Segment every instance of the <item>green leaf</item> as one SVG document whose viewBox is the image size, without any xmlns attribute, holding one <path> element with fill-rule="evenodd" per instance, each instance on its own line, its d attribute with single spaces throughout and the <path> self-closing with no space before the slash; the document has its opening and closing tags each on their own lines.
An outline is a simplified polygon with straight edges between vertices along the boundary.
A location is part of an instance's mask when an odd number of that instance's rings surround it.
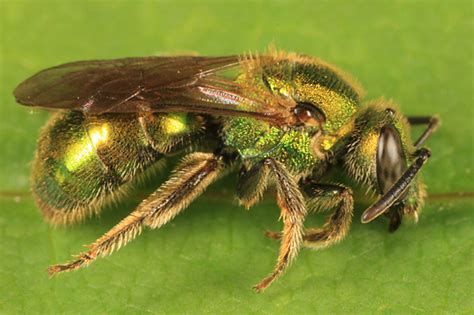
<svg viewBox="0 0 474 315">
<path fill-rule="evenodd" d="M 473 151 L 473 17 L 471 1 L 332 1 L 316 2 L 282 1 L 274 3 L 241 1 L 152 2 L 148 1 L 31 1 L 0 1 L 1 71 L 0 100 L 0 261 L 0 313 L 171 313 L 279 314 L 328 313 L 473 313 Z M 69 228 L 54 228 L 44 223 L 29 193 L 28 180 L 37 135 L 49 114 L 17 105 L 11 93 L 17 83 L 41 69 L 67 61 L 190 52 L 215 55 L 263 51 L 272 42 L 279 48 L 320 57 L 353 74 L 367 89 L 369 99 L 384 96 L 396 100 L 405 113 L 413 115 L 438 114 L 442 121 L 441 129 L 427 142 L 434 154 L 422 172 L 428 188 L 429 198 L 417 225 L 405 224 L 394 235 L 386 232 L 387 224 L 382 219 L 364 226 L 358 218 L 366 204 L 361 196 L 349 236 L 338 245 L 322 251 L 303 250 L 288 272 L 262 294 L 255 294 L 251 287 L 272 270 L 278 251 L 278 244 L 263 237 L 263 230 L 280 228 L 277 207 L 270 197 L 248 212 L 237 206 L 232 196 L 234 178 L 214 186 L 170 224 L 160 230 L 146 231 L 135 241 L 111 256 L 98 261 L 86 269 L 48 279 L 44 268 L 53 263 L 64 262 L 98 237 L 133 209 L 139 201 L 138 197 L 103 212 L 102 216 Z"/>
</svg>

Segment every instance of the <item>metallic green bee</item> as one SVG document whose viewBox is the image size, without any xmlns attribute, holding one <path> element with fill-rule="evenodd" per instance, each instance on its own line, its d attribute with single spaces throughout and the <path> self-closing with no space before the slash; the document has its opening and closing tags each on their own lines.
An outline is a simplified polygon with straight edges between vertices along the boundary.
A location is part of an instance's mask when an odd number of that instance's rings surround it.
<svg viewBox="0 0 474 315">
<path fill-rule="evenodd" d="M 88 250 L 69 263 L 50 267 L 49 274 L 78 269 L 123 246 L 140 234 L 143 227 L 158 228 L 169 222 L 203 192 L 207 186 L 230 171 L 238 169 L 237 198 L 244 207 L 249 208 L 258 202 L 269 184 L 276 185 L 276 196 L 283 223 L 282 233 L 267 232 L 267 236 L 281 241 L 280 251 L 274 271 L 254 287 L 258 292 L 270 285 L 296 257 L 301 247 L 323 248 L 340 241 L 348 232 L 353 212 L 353 198 L 351 189 L 340 184 L 329 184 L 331 170 L 339 171 L 378 196 L 378 200 L 363 213 L 362 222 L 367 223 L 384 214 L 390 218 L 389 231 L 396 231 L 404 215 L 417 219 L 425 194 L 423 184 L 414 178 L 431 153 L 421 146 L 439 124 L 435 117 L 404 117 L 393 103 L 381 99 L 361 107 L 362 89 L 348 76 L 329 64 L 310 57 L 274 51 L 265 55 L 214 57 L 153 57 L 69 63 L 42 71 L 20 84 L 14 92 L 19 103 L 57 110 L 42 131 L 33 165 L 32 192 L 46 219 L 53 224 L 71 224 L 99 212 L 104 203 L 121 197 L 129 184 L 151 169 L 164 157 L 185 152 L 183 160 L 167 180 L 129 215 L 92 244 Z M 303 224 L 308 211 L 334 210 L 321 228 L 305 230 Z M 413 145 L 410 139 L 409 125 L 428 124 L 427 128 Z"/>
</svg>

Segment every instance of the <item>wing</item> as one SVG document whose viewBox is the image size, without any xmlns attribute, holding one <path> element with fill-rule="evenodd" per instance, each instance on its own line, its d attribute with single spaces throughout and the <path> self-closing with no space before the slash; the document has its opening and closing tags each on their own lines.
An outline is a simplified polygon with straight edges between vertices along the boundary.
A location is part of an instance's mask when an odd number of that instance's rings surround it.
<svg viewBox="0 0 474 315">
<path fill-rule="evenodd" d="M 20 84 L 15 90 L 14 94 L 18 102 L 25 105 L 59 109 L 81 110 L 91 115 L 97 115 L 105 113 L 128 113 L 146 110 L 154 112 L 190 112 L 229 116 L 235 115 L 249 116 L 279 124 L 288 124 L 291 117 L 288 108 L 288 100 L 280 100 L 272 95 L 257 95 L 263 93 L 249 93 L 250 87 L 241 85 L 221 74 L 226 70 L 241 67 L 244 61 L 239 61 L 239 56 L 209 57 L 180 56 L 182 57 L 150 57 L 74 62 L 43 70 Z"/>
</svg>

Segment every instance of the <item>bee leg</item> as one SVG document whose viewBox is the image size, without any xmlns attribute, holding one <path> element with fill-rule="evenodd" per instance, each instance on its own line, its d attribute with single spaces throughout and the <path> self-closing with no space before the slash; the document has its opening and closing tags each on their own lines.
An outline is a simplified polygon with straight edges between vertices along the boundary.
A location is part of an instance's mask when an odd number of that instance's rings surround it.
<svg viewBox="0 0 474 315">
<path fill-rule="evenodd" d="M 389 226 L 388 231 L 391 233 L 396 231 L 400 226 L 402 222 L 403 205 L 395 205 L 390 208 L 388 213 L 386 214 L 389 218 Z"/>
<path fill-rule="evenodd" d="M 157 228 L 167 223 L 183 210 L 188 204 L 202 193 L 206 187 L 222 175 L 228 164 L 224 157 L 208 153 L 192 153 L 185 157 L 179 166 L 175 169 L 170 178 L 138 206 L 138 208 L 92 244 L 87 252 L 79 254 L 76 260 L 66 264 L 55 265 L 48 268 L 48 272 L 51 276 L 59 272 L 71 271 L 87 265 L 99 257 L 108 255 L 125 245 L 139 235 L 144 225 L 153 228 Z"/>
<path fill-rule="evenodd" d="M 427 127 L 417 140 L 414 143 L 415 149 L 419 149 L 424 142 L 429 138 L 429 136 L 435 132 L 439 126 L 439 120 L 437 117 L 433 116 L 408 116 L 407 119 L 410 125 L 419 125 L 421 124 L 428 125 Z"/>
<path fill-rule="evenodd" d="M 265 164 L 261 162 L 254 165 L 248 169 L 245 165 L 240 169 L 239 176 L 236 191 L 237 197 L 241 205 L 248 209 L 260 200 L 267 186 L 268 180 L 269 168 Z"/>
<path fill-rule="evenodd" d="M 353 198 L 351 189 L 341 185 L 327 184 L 319 184 L 311 181 L 309 189 L 305 189 L 309 197 L 308 202 L 311 210 L 317 211 L 335 208 L 334 212 L 327 218 L 324 224 L 321 228 L 305 230 L 304 246 L 317 249 L 327 247 L 342 240 L 346 235 L 349 229 L 352 220 L 353 208 Z"/>
<path fill-rule="evenodd" d="M 304 191 L 307 196 L 307 203 L 309 211 L 315 211 L 319 212 L 334 208 L 336 209 L 327 219 L 322 228 L 306 230 L 304 236 L 304 246 L 317 249 L 327 247 L 342 240 L 346 235 L 349 229 L 352 220 L 353 208 L 353 202 L 352 191 L 348 188 L 341 185 L 331 184 L 321 184 L 311 180 L 304 183 Z M 274 239 L 279 239 L 282 234 L 273 232 L 267 232 L 267 236 Z"/>
<path fill-rule="evenodd" d="M 268 167 L 275 178 L 277 191 L 277 202 L 281 210 L 281 216 L 284 226 L 282 234 L 280 250 L 276 265 L 273 272 L 253 287 L 258 292 L 260 292 L 270 285 L 273 281 L 279 277 L 285 269 L 297 255 L 301 247 L 303 236 L 303 224 L 306 214 L 306 210 L 303 196 L 295 180 L 286 169 L 283 164 L 270 158 L 267 158 L 263 161 L 264 167 Z"/>
</svg>

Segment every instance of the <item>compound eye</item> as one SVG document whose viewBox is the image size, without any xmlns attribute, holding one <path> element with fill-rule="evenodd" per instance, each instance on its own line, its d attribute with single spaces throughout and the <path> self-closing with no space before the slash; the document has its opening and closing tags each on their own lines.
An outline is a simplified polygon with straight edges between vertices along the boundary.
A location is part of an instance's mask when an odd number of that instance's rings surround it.
<svg viewBox="0 0 474 315">
<path fill-rule="evenodd" d="M 300 102 L 294 107 L 293 112 L 298 121 L 302 124 L 310 126 L 321 126 L 325 121 L 325 117 L 323 113 L 317 108 L 313 104 L 304 102 Z"/>
</svg>

